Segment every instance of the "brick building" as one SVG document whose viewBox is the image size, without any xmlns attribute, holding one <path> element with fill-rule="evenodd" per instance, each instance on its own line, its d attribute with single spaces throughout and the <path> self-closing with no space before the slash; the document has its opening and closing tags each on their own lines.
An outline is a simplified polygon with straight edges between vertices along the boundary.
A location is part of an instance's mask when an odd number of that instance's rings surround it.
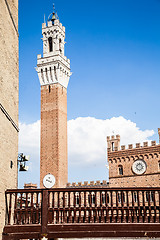
<svg viewBox="0 0 160 240">
<path fill-rule="evenodd" d="M 107 142 L 108 146 L 107 150 L 109 167 L 109 186 L 112 187 L 160 187 L 160 144 L 156 145 L 156 141 L 151 141 L 151 146 L 148 146 L 148 142 L 144 142 L 142 147 L 140 143 L 136 143 L 136 147 L 134 149 L 132 144 L 129 144 L 127 150 L 125 146 L 120 146 L 120 135 L 115 136 L 107 137 Z M 160 129 L 158 129 L 159 139 L 160 137 Z"/>
<path fill-rule="evenodd" d="M 37 64 L 37 71 L 40 82 L 41 88 L 41 139 L 40 162 L 40 187 L 43 187 L 43 179 L 46 174 L 50 174 L 54 175 L 55 179 L 55 187 L 65 187 L 68 180 L 68 164 L 67 141 L 67 88 L 70 76 L 70 60 L 66 58 L 64 54 L 65 34 L 65 27 L 60 23 L 58 18 L 53 11 L 51 19 L 46 23 L 42 23 L 43 45 L 43 57 L 40 55 L 38 55 Z"/>
<path fill-rule="evenodd" d="M 0 168 L 1 170 L 0 179 L 0 240 L 1 238 L 2 228 L 4 224 L 5 220 L 5 190 L 9 188 L 17 188 L 17 167 L 18 145 L 18 86 L 19 78 L 18 49 L 18 0 L 0 0 L 0 27 L 1 31 L 0 36 L 0 51 L 1 55 L 0 60 Z"/>
</svg>

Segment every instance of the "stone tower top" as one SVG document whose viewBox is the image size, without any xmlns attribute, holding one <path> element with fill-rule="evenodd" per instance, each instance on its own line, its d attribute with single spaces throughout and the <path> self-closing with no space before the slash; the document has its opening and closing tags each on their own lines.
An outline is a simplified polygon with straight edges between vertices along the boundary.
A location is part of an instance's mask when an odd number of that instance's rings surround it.
<svg viewBox="0 0 160 240">
<path fill-rule="evenodd" d="M 56 83 L 58 83 L 64 87 L 67 88 L 70 76 L 71 76 L 70 67 L 70 60 L 65 56 L 64 55 L 65 33 L 65 28 L 60 22 L 55 13 L 53 12 L 51 17 L 47 23 L 48 24 L 44 23 L 42 24 L 43 46 L 43 57 L 39 54 L 37 57 L 37 68 L 36 68 L 40 82 L 41 86 L 44 85 L 48 85 Z"/>
<path fill-rule="evenodd" d="M 107 142 L 108 148 L 107 146 L 108 151 L 112 151 L 110 152 L 115 151 L 119 151 L 120 149 L 120 135 L 115 135 L 117 136 L 112 135 L 110 139 L 110 136 L 107 136 Z"/>
</svg>

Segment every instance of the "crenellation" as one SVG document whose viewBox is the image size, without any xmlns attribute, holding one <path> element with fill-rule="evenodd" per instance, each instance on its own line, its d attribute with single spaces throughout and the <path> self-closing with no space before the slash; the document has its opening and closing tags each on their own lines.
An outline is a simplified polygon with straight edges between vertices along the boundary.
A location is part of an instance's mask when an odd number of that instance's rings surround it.
<svg viewBox="0 0 160 240">
<path fill-rule="evenodd" d="M 128 147 L 128 149 L 133 149 L 133 144 L 129 144 Z"/>
<path fill-rule="evenodd" d="M 95 184 L 96 185 L 101 185 L 101 181 L 99 180 L 97 180 Z"/>
<path fill-rule="evenodd" d="M 104 181 L 96 180 L 98 181 L 93 181 L 87 182 L 89 181 L 84 181 L 84 183 L 80 182 L 76 183 L 76 182 L 71 183 L 67 183 L 66 186 L 67 188 L 71 188 L 86 187 L 101 187 L 105 186 L 103 187 L 109 186 L 109 182 L 108 184 L 107 180 L 102 180 Z"/>
<path fill-rule="evenodd" d="M 120 140 L 120 135 L 118 135 L 120 134 L 116 135 L 116 139 Z"/>
<path fill-rule="evenodd" d="M 46 28 L 46 23 L 42 23 L 42 29 L 45 28 Z"/>
<path fill-rule="evenodd" d="M 47 27 L 51 27 L 53 25 L 52 22 L 53 21 L 48 21 Z"/>
<path fill-rule="evenodd" d="M 41 54 L 38 54 L 37 56 L 37 60 L 40 59 L 41 59 Z"/>
<path fill-rule="evenodd" d="M 88 181 L 84 181 L 84 185 L 87 186 L 88 185 Z"/>
<path fill-rule="evenodd" d="M 136 148 L 140 148 L 141 147 L 140 143 L 136 143 Z"/>
<path fill-rule="evenodd" d="M 156 146 L 156 141 L 151 141 L 151 146 Z"/>
<path fill-rule="evenodd" d="M 111 152 L 111 148 L 107 148 L 107 151 L 110 152 Z"/>
<path fill-rule="evenodd" d="M 107 136 L 107 145 L 108 143 L 107 151 L 108 153 L 120 151 L 124 151 L 134 149 L 137 149 L 137 151 L 139 151 L 138 149 L 142 148 L 145 147 L 149 147 L 148 142 L 143 142 L 143 146 L 141 146 L 141 143 L 137 143 L 135 144 L 135 148 L 133 146 L 133 144 L 128 144 L 128 148 L 127 149 L 125 145 L 121 145 L 121 146 L 119 145 L 120 141 L 120 135 L 115 135 L 117 136 L 112 135 L 111 137 L 109 136 Z M 156 141 L 151 141 L 151 146 L 156 146 Z M 115 144 L 115 145 L 113 148 L 112 145 L 113 141 Z M 123 154 L 122 152 L 121 154 Z"/>
<path fill-rule="evenodd" d="M 90 185 L 94 185 L 95 184 L 94 181 L 90 181 Z"/>
<path fill-rule="evenodd" d="M 148 142 L 143 142 L 143 147 L 148 147 Z"/>
<path fill-rule="evenodd" d="M 121 150 L 125 150 L 126 148 L 125 144 L 124 146 L 123 144 L 121 147 Z"/>
</svg>

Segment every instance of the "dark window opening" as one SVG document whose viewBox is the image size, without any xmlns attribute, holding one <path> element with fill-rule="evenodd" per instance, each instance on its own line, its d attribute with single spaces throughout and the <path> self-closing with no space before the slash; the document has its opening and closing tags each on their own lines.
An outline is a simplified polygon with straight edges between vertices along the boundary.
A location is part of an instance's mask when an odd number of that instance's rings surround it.
<svg viewBox="0 0 160 240">
<path fill-rule="evenodd" d="M 44 82 L 43 69 L 41 69 L 41 77 L 43 82 Z"/>
<path fill-rule="evenodd" d="M 13 165 L 13 161 L 11 161 L 10 163 L 10 167 L 12 170 Z"/>
<path fill-rule="evenodd" d="M 146 192 L 146 202 L 148 202 L 149 201 L 149 197 L 151 202 L 155 201 L 154 200 L 154 192 Z"/>
<path fill-rule="evenodd" d="M 109 194 L 107 194 L 107 201 L 109 204 Z"/>
<path fill-rule="evenodd" d="M 75 196 L 75 201 L 76 205 L 79 205 L 79 195 L 77 193 Z"/>
<path fill-rule="evenodd" d="M 52 52 L 53 50 L 52 37 L 50 37 L 48 38 L 49 48 L 49 52 Z"/>
<path fill-rule="evenodd" d="M 51 91 L 51 86 L 49 84 L 49 94 Z"/>
<path fill-rule="evenodd" d="M 138 193 L 134 192 L 134 197 L 133 195 L 134 199 L 134 202 L 137 202 L 138 198 L 137 199 L 137 194 Z"/>
<path fill-rule="evenodd" d="M 106 201 L 105 197 L 105 193 L 102 193 L 102 202 L 104 205 Z"/>
<path fill-rule="evenodd" d="M 61 39 L 59 39 L 59 46 L 60 54 L 62 52 L 61 43 Z"/>
<path fill-rule="evenodd" d="M 119 175 L 123 175 L 123 166 L 121 165 L 118 166 L 119 170 Z"/>
<path fill-rule="evenodd" d="M 122 193 L 118 193 L 118 202 L 120 203 L 123 197 L 123 202 L 125 202 L 125 196 L 124 192 Z"/>
<path fill-rule="evenodd" d="M 112 142 L 112 151 L 114 151 L 114 142 Z"/>
<path fill-rule="evenodd" d="M 89 194 L 88 197 L 88 203 L 91 204 L 95 204 L 95 194 Z"/>
</svg>

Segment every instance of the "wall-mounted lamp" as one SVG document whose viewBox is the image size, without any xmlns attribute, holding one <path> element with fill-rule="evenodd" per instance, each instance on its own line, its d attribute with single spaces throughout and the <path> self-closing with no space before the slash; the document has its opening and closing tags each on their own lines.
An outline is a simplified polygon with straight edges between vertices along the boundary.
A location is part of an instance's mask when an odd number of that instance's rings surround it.
<svg viewBox="0 0 160 240">
<path fill-rule="evenodd" d="M 27 165 L 26 167 L 26 162 L 29 161 L 29 157 L 30 159 L 29 155 L 23 155 L 23 153 L 19 153 L 18 155 L 18 159 L 17 159 L 19 166 L 19 171 L 28 171 L 29 167 Z"/>
</svg>

